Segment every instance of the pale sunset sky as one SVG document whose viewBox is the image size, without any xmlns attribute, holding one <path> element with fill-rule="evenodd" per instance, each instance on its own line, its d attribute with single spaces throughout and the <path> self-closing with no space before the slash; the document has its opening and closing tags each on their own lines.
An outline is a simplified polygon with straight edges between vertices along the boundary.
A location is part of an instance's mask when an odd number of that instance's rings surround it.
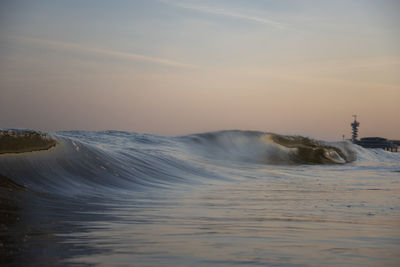
<svg viewBox="0 0 400 267">
<path fill-rule="evenodd" d="M 341 140 L 343 134 L 350 138 L 352 115 L 357 113 L 360 124 L 360 136 L 378 136 L 400 140 L 400 1 L 338 0 L 333 1 L 243 0 L 199 1 L 179 0 L 107 1 L 32 1 L 2 0 L 0 4 L 0 128 L 27 128 L 45 131 L 70 130 L 121 130 L 164 135 L 175 135 L 231 129 L 255 130 L 287 134 L 297 134 L 325 140 Z"/>
</svg>

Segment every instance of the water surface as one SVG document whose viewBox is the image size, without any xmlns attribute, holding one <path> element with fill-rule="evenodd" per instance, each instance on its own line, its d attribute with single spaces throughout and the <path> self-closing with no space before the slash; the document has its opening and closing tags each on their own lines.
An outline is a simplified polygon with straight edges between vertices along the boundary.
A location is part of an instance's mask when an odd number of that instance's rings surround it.
<svg viewBox="0 0 400 267">
<path fill-rule="evenodd" d="M 311 157 L 300 158 L 296 152 L 300 144 L 290 147 L 277 143 L 266 133 L 229 131 L 177 137 L 166 137 L 114 131 L 100 132 L 75 132 L 49 133 L 61 144 L 47 151 L 0 156 L 1 192 L 0 247 L 1 263 L 8 265 L 71 265 L 206 266 L 258 265 L 270 266 L 398 266 L 400 259 L 400 154 L 376 150 L 368 150 L 346 143 L 322 144 L 321 164 L 306 161 Z M 336 153 L 332 146 L 342 151 Z"/>
</svg>

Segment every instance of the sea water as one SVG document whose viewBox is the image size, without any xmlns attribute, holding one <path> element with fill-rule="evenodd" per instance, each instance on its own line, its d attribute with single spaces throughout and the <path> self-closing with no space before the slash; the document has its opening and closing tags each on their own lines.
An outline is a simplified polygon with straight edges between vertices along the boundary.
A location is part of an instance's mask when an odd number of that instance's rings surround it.
<svg viewBox="0 0 400 267">
<path fill-rule="evenodd" d="M 297 154 L 305 146 L 300 142 L 290 145 L 275 142 L 269 133 L 229 131 L 174 137 L 168 137 L 116 131 L 94 132 L 75 131 L 50 133 L 60 144 L 47 151 L 0 155 L 0 264 L 5 265 L 46 265 L 201 266 L 400 266 L 400 153 L 364 149 L 348 142 L 324 143 L 321 163 L 315 163 L 316 158 Z M 331 146 L 341 150 L 330 160 L 331 152 L 325 153 Z M 313 146 L 310 153 L 319 149 Z"/>
</svg>

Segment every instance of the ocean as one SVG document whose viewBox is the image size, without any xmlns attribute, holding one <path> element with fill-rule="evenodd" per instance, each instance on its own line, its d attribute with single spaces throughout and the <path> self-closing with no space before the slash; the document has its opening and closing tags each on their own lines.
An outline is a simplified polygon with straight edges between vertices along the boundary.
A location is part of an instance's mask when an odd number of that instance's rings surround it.
<svg viewBox="0 0 400 267">
<path fill-rule="evenodd" d="M 0 265 L 7 266 L 259 266 L 400 266 L 400 153 L 365 149 L 349 142 L 319 142 L 298 136 L 294 137 L 251 131 L 224 131 L 171 137 L 118 131 L 64 131 L 47 133 L 59 143 L 48 150 L 24 153 L 12 153 L 0 154 Z"/>
</svg>

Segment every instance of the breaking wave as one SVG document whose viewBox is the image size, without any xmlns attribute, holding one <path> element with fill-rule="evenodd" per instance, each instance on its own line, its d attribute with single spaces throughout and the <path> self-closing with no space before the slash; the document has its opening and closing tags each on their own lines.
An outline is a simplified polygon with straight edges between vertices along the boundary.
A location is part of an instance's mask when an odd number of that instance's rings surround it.
<svg viewBox="0 0 400 267">
<path fill-rule="evenodd" d="M 173 187 L 177 182 L 188 183 L 200 183 L 206 179 L 225 179 L 230 175 L 218 168 L 232 169 L 252 166 L 259 168 L 276 165 L 323 164 L 344 164 L 356 160 L 356 155 L 362 153 L 359 148 L 348 142 L 328 143 L 299 136 L 288 136 L 252 131 L 223 131 L 172 137 L 116 131 L 91 132 L 81 131 L 67 131 L 38 135 L 47 140 L 56 140 L 58 145 L 46 151 L 0 155 L 0 173 L 2 181 L 1 186 L 21 187 L 38 192 L 47 192 L 70 195 L 83 193 L 102 194 L 106 191 L 140 189 L 151 187 Z M 27 136 L 19 132 L 19 136 Z"/>
<path fill-rule="evenodd" d="M 341 164 L 353 161 L 355 160 L 355 155 L 348 143 L 340 144 L 329 144 L 300 136 L 288 136 L 252 131 L 224 131 L 192 135 L 182 137 L 192 142 L 191 147 L 195 148 L 194 153 L 199 152 L 207 157 L 261 164 Z"/>
</svg>

